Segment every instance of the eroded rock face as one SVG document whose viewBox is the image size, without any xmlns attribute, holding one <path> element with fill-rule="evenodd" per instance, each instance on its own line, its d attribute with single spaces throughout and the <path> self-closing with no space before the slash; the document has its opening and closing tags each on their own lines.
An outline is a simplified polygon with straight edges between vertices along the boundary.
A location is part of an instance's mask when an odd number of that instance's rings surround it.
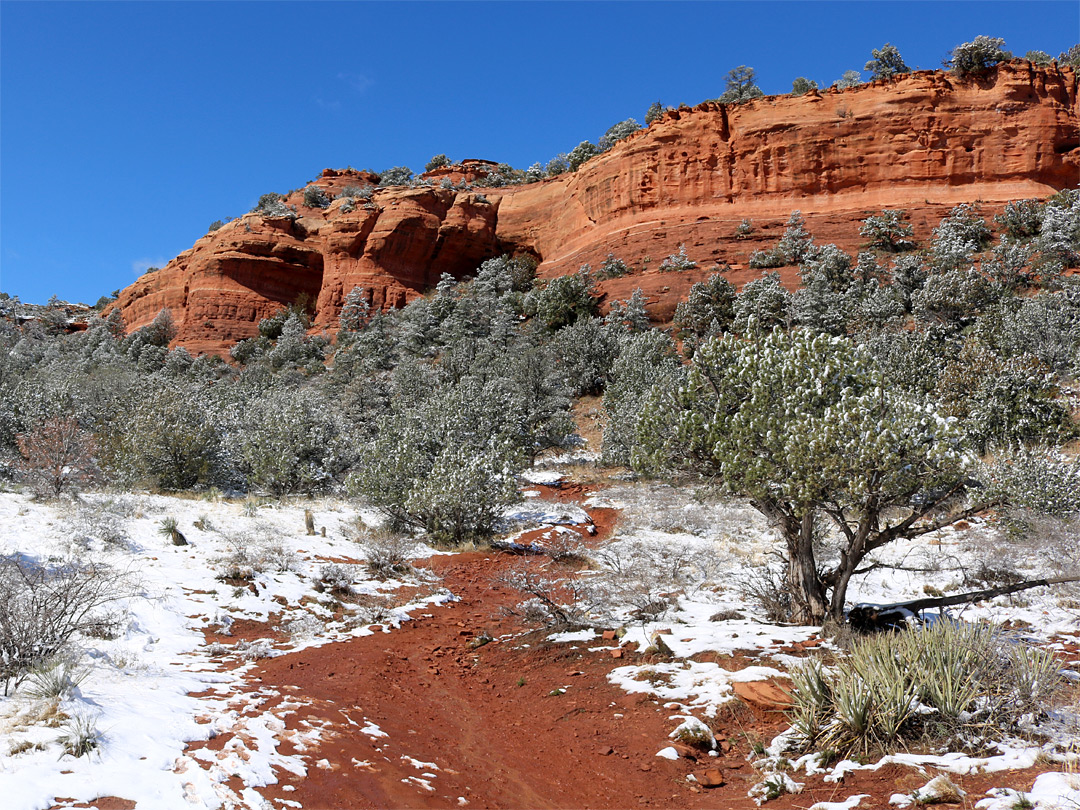
<svg viewBox="0 0 1080 810">
<path fill-rule="evenodd" d="M 646 271 L 602 284 L 608 298 L 625 298 L 639 285 L 649 294 L 654 318 L 666 319 L 693 282 L 705 277 L 716 262 L 733 265 L 732 280 L 740 284 L 759 274 L 745 267 L 750 252 L 775 244 L 792 209 L 800 209 L 815 240 L 858 250 L 860 220 L 885 208 L 905 208 L 921 242 L 954 204 L 979 201 L 990 215 L 1008 200 L 1045 196 L 1080 182 L 1076 72 L 1067 68 L 1039 68 L 1018 60 L 982 79 L 962 81 L 942 72 L 922 72 L 843 91 L 812 92 L 802 97 L 772 96 L 728 107 L 711 102 L 671 112 L 571 174 L 525 186 L 467 191 L 440 188 L 440 180 L 475 176 L 486 164 L 433 171 L 434 187 L 380 189 L 350 210 L 337 199 L 326 209 L 305 207 L 301 191 L 286 199 L 297 210 L 297 220 L 249 214 L 208 235 L 164 267 L 123 290 L 117 303 L 130 330 L 148 324 L 162 307 L 169 307 L 179 328 L 178 342 L 194 352 L 224 352 L 238 340 L 256 334 L 258 321 L 305 294 L 315 301 L 315 328 L 334 331 L 344 296 L 356 285 L 366 288 L 376 307 L 400 306 L 434 285 L 443 272 L 460 277 L 500 252 L 528 252 L 540 259 L 541 278 L 576 271 L 586 261 L 597 268 L 609 252 Z M 371 185 L 378 179 L 364 172 L 326 170 L 314 183 L 333 197 L 347 186 Z M 682 244 L 699 269 L 685 273 L 658 273 L 656 267 Z M 736 238 L 736 228 L 744 218 L 754 221 L 750 238 Z M 781 273 L 793 285 L 794 267 Z"/>
</svg>

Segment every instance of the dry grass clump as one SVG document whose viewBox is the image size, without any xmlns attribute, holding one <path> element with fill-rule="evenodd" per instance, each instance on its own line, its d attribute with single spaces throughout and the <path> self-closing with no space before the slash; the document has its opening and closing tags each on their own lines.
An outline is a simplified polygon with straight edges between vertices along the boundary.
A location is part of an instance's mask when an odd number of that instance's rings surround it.
<svg viewBox="0 0 1080 810">
<path fill-rule="evenodd" d="M 367 571 L 370 576 L 381 581 L 412 576 L 416 572 L 411 562 L 415 557 L 417 541 L 405 534 L 381 527 L 372 528 L 358 522 L 351 539 L 359 545 L 364 554 Z"/>
<path fill-rule="evenodd" d="M 218 560 L 218 578 L 229 582 L 244 581 L 249 582 L 255 579 L 259 574 L 271 571 L 283 572 L 296 570 L 299 564 L 299 557 L 283 538 L 277 536 L 269 529 L 259 528 L 252 531 L 243 531 L 224 537 L 230 549 L 229 553 Z"/>
</svg>

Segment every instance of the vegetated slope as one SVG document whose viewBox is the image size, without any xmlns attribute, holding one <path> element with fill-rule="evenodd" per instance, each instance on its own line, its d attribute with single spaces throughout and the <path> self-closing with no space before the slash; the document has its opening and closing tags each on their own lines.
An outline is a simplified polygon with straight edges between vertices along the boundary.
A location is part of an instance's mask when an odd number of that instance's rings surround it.
<svg viewBox="0 0 1080 810">
<path fill-rule="evenodd" d="M 960 79 L 949 73 L 922 71 L 845 90 L 812 91 L 804 96 L 770 96 L 735 105 L 708 103 L 672 111 L 571 173 L 528 185 L 478 191 L 428 186 L 378 188 L 366 205 L 334 200 L 327 208 L 305 207 L 303 189 L 291 193 L 286 202 L 297 207 L 296 218 L 248 214 L 208 234 L 161 270 L 144 276 L 122 292 L 117 303 L 130 330 L 147 325 L 162 308 L 169 307 L 180 330 L 176 342 L 195 352 L 225 352 L 235 341 L 256 334 L 258 321 L 305 294 L 315 302 L 314 326 L 334 330 L 345 295 L 357 285 L 367 289 L 375 306 L 400 306 L 434 285 L 443 272 L 458 276 L 473 271 L 483 259 L 505 252 L 534 254 L 542 278 L 574 272 L 585 261 L 597 266 L 609 252 L 645 271 L 603 283 L 601 290 L 621 299 L 639 285 L 650 295 L 653 316 L 665 320 L 693 282 L 703 279 L 713 262 L 731 263 L 738 284 L 759 274 L 744 268 L 748 254 L 774 242 L 792 209 L 800 209 L 815 236 L 850 251 L 860 243 L 859 221 L 883 208 L 905 208 L 919 240 L 957 203 L 980 201 L 990 209 L 1008 200 L 1044 196 L 1077 184 L 1080 166 L 1076 71 L 1067 67 L 1039 67 L 1021 60 L 999 66 L 981 78 Z M 312 183 L 333 197 L 345 188 L 374 182 L 370 173 L 327 170 Z M 687 273 L 658 275 L 655 268 L 682 245 L 700 267 Z M 754 222 L 750 238 L 738 238 L 735 227 L 746 217 Z"/>
</svg>

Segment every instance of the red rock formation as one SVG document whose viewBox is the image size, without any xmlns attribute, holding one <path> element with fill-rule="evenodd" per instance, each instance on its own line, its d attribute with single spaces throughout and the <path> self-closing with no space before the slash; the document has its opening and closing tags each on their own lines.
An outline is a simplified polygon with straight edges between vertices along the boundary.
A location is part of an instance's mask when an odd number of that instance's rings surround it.
<svg viewBox="0 0 1080 810">
<path fill-rule="evenodd" d="M 646 271 L 602 285 L 608 296 L 624 298 L 641 285 L 654 303 L 654 316 L 664 320 L 692 283 L 706 275 L 713 262 L 733 263 L 739 284 L 757 274 L 744 269 L 748 254 L 776 242 L 792 209 L 800 209 L 817 241 L 858 250 L 860 220 L 887 207 L 906 209 L 920 241 L 956 203 L 981 201 L 990 214 L 1008 200 L 1045 196 L 1080 182 L 1080 137 L 1077 114 L 1077 74 L 1071 69 L 1041 68 L 1021 60 L 1002 66 L 983 79 L 962 81 L 946 73 L 924 71 L 847 90 L 761 98 L 730 107 L 711 102 L 670 112 L 573 173 L 530 185 L 463 193 L 434 187 L 380 189 L 367 206 L 345 211 L 337 200 L 326 210 L 305 208 L 301 191 L 287 198 L 301 216 L 295 221 L 248 215 L 199 240 L 193 248 L 122 292 L 118 304 L 130 329 L 147 324 L 162 307 L 170 307 L 180 330 L 178 341 L 193 351 L 224 351 L 237 340 L 255 333 L 257 321 L 306 293 L 316 301 L 315 327 L 333 330 L 345 294 L 356 284 L 366 288 L 377 306 L 399 306 L 432 286 L 445 271 L 459 277 L 498 252 L 528 252 L 539 258 L 542 278 L 574 271 L 585 261 L 596 267 L 609 252 Z M 325 171 L 314 183 L 332 196 L 347 186 L 373 183 L 375 177 L 352 171 Z M 699 270 L 661 275 L 654 269 L 682 243 Z M 751 238 L 737 239 L 734 231 L 744 217 L 756 226 Z M 487 164 L 475 161 L 469 172 L 487 170 Z M 795 284 L 793 268 L 784 279 Z"/>
</svg>

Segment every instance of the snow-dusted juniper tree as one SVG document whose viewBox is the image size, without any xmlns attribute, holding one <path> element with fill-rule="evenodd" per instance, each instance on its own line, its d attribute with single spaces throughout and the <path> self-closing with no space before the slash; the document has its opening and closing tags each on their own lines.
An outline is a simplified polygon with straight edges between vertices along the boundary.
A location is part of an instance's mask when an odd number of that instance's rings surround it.
<svg viewBox="0 0 1080 810">
<path fill-rule="evenodd" d="M 904 73 L 910 72 L 910 68 L 906 65 L 897 49 L 887 42 L 881 49 L 872 49 L 872 59 L 865 64 L 864 70 L 871 72 L 871 80 L 886 79 Z"/>
<path fill-rule="evenodd" d="M 714 274 L 704 281 L 696 283 L 691 287 L 687 299 L 676 306 L 673 321 L 677 336 L 682 339 L 686 356 L 691 357 L 696 347 L 709 337 L 730 330 L 735 317 L 734 305 L 736 298 L 736 288 L 722 274 Z"/>
<path fill-rule="evenodd" d="M 655 389 L 643 411 L 633 464 L 645 473 L 678 468 L 714 477 L 732 491 L 745 495 L 773 524 L 784 539 L 788 587 L 793 599 L 793 620 L 804 624 L 843 619 L 848 583 L 864 568 L 869 553 L 899 539 L 917 537 L 974 514 L 986 504 L 962 504 L 967 460 L 960 431 L 926 404 L 892 393 L 867 352 L 846 339 L 802 331 L 786 332 L 776 329 L 756 342 L 727 335 L 712 340 L 696 353 L 687 384 L 676 389 Z M 834 527 L 840 545 L 831 559 L 819 559 L 814 527 L 824 519 Z"/>
</svg>

